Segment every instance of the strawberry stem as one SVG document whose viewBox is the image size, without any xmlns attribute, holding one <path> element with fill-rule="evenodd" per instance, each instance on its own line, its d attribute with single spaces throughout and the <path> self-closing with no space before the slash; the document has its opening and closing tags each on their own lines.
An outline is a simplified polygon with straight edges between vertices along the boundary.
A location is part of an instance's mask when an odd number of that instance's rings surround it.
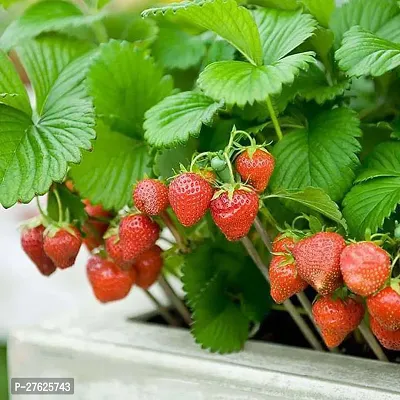
<svg viewBox="0 0 400 400">
<path fill-rule="evenodd" d="M 280 127 L 279 122 L 278 120 L 274 109 L 270 98 L 271 97 L 267 96 L 266 100 L 269 113 L 272 121 L 279 141 L 283 139 L 283 134 Z"/>
<path fill-rule="evenodd" d="M 383 351 L 380 345 L 365 322 L 366 321 L 362 321 L 358 328 L 366 341 L 376 356 L 380 361 L 388 361 L 387 357 Z"/>
<path fill-rule="evenodd" d="M 41 216 L 43 220 L 46 224 L 49 224 L 50 222 L 48 215 L 46 214 L 45 213 L 41 206 L 38 195 L 37 197 L 36 195 L 36 200 L 38 209 Z"/>
<path fill-rule="evenodd" d="M 149 290 L 143 290 L 143 291 L 156 307 L 161 315 L 165 320 L 166 322 L 172 326 L 179 326 L 179 322 L 170 314 L 167 308 L 163 306 Z"/>
<path fill-rule="evenodd" d="M 323 351 L 322 345 L 318 340 L 312 331 L 299 313 L 296 308 L 290 300 L 286 300 L 283 305 L 290 315 L 305 337 L 312 347 L 316 350 Z M 255 248 L 251 241 L 248 237 L 245 237 L 240 240 L 254 262 L 267 281 L 269 282 L 269 275 L 267 266 L 263 262 L 259 254 Z"/>
<path fill-rule="evenodd" d="M 158 281 L 162 289 L 166 295 L 183 319 L 188 326 L 191 326 L 192 322 L 191 314 L 184 303 L 181 299 L 175 292 L 163 274 L 162 276 L 161 274 Z"/>
<path fill-rule="evenodd" d="M 189 251 L 185 238 L 182 236 L 178 229 L 169 215 L 165 210 L 160 216 L 165 224 L 172 234 L 180 250 L 184 253 L 188 253 Z"/>
<path fill-rule="evenodd" d="M 61 200 L 58 192 L 57 189 L 53 189 L 53 192 L 56 198 L 56 199 L 58 206 L 58 212 L 59 218 L 58 222 L 61 224 L 63 220 L 63 213 Z"/>
<path fill-rule="evenodd" d="M 235 181 L 233 171 L 232 165 L 230 161 L 229 156 L 227 153 L 224 153 L 224 157 L 226 161 L 229 172 L 230 178 L 231 183 L 233 184 Z"/>
</svg>

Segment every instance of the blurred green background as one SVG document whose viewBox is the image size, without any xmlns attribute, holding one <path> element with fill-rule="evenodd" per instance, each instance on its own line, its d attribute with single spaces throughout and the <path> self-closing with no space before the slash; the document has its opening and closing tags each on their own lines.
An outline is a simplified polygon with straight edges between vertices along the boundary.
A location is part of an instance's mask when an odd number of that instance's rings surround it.
<svg viewBox="0 0 400 400">
<path fill-rule="evenodd" d="M 7 400 L 8 398 L 8 384 L 7 369 L 6 348 L 5 344 L 3 343 L 1 344 L 0 345 L 0 400 Z"/>
</svg>

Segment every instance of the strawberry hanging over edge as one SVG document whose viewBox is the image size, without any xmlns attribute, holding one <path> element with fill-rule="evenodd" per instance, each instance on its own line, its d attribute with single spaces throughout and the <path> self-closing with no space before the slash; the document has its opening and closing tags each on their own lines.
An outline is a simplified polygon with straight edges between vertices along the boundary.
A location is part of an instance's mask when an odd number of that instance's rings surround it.
<svg viewBox="0 0 400 400">
<path fill-rule="evenodd" d="M 396 351 L 400 351 L 400 330 L 392 331 L 385 329 L 371 314 L 370 319 L 370 326 L 373 333 L 376 337 L 382 346 L 387 349 Z"/>
<path fill-rule="evenodd" d="M 121 219 L 119 227 L 119 231 L 120 243 L 122 247 L 123 261 L 124 263 L 128 263 L 132 262 L 141 254 L 152 247 L 159 238 L 160 230 L 160 226 L 146 215 L 142 214 L 131 214 Z"/>
<path fill-rule="evenodd" d="M 237 187 L 228 185 L 225 188 L 217 192 L 210 204 L 210 209 L 212 217 L 215 223 L 226 237 L 230 241 L 235 241 L 240 239 L 247 235 L 257 215 L 259 207 L 259 200 L 258 196 L 252 189 L 242 186 Z"/>
<path fill-rule="evenodd" d="M 160 181 L 155 179 L 151 179 L 147 178 L 142 180 L 138 182 L 133 191 L 133 200 L 135 205 L 138 210 L 145 214 L 153 216 L 158 215 L 165 211 L 169 204 L 168 193 L 168 188 L 165 184 Z"/>
<path fill-rule="evenodd" d="M 189 172 L 184 172 L 174 178 L 169 187 L 168 195 L 171 206 L 181 224 L 187 227 L 191 226 L 200 221 L 207 211 L 214 193 L 214 189 L 209 182 L 197 173 Z"/>
<path fill-rule="evenodd" d="M 317 290 L 322 295 L 327 295 L 334 292 L 342 283 L 342 278 L 340 268 L 340 256 L 346 245 L 344 238 L 337 233 L 331 232 L 320 232 L 309 237 L 300 240 L 295 246 L 293 250 L 293 254 L 296 261 L 297 269 L 301 277 Z"/>
<path fill-rule="evenodd" d="M 119 267 L 125 270 L 132 268 L 132 262 L 125 262 L 123 255 L 123 248 L 118 234 L 118 230 L 116 228 L 108 231 L 105 236 L 105 248 L 108 255 Z"/>
<path fill-rule="evenodd" d="M 44 243 L 44 250 L 49 258 L 53 261 L 57 268 L 64 269 L 70 267 L 74 264 L 82 243 L 81 235 L 78 229 L 71 225 L 64 225 L 59 226 L 56 225 L 48 227 L 45 232 Z"/>
<path fill-rule="evenodd" d="M 257 193 L 262 193 L 266 188 L 272 175 L 275 165 L 275 159 L 266 149 L 250 147 L 238 155 L 235 161 L 235 168 L 241 177 L 243 182 L 252 186 Z"/>
<path fill-rule="evenodd" d="M 359 242 L 348 245 L 343 251 L 340 258 L 340 266 L 344 281 L 348 288 L 355 293 L 365 297 L 371 295 L 383 287 L 390 275 L 391 267 L 390 257 L 388 253 L 373 242 Z"/>
<path fill-rule="evenodd" d="M 364 316 L 365 311 L 363 305 L 350 297 L 344 299 L 338 298 L 335 299 L 330 296 L 322 296 L 315 301 L 312 307 L 313 318 L 320 329 L 326 345 L 330 348 L 336 347 L 341 344 L 348 334 L 355 330 L 361 322 Z"/>
<path fill-rule="evenodd" d="M 136 260 L 132 269 L 136 276 L 136 285 L 144 289 L 147 289 L 156 282 L 159 276 L 163 266 L 162 250 L 159 246 L 155 245 L 153 247 L 140 255 Z"/>
<path fill-rule="evenodd" d="M 293 257 L 288 254 L 286 255 L 274 255 L 272 258 L 269 269 L 270 283 L 271 296 L 276 303 L 280 304 L 292 296 L 304 290 L 308 285 L 308 283 L 302 279 L 298 273 Z"/>
<path fill-rule="evenodd" d="M 113 261 L 105 259 L 97 255 L 94 255 L 88 260 L 86 268 L 88 279 L 92 287 L 95 296 L 100 302 L 105 303 L 120 300 L 126 297 L 129 293 L 134 283 L 134 274 L 131 274 L 130 271 L 125 271 L 119 268 Z"/>
<path fill-rule="evenodd" d="M 383 328 L 392 331 L 400 330 L 400 290 L 398 281 L 393 280 L 392 284 L 393 285 L 385 288 L 376 294 L 367 298 L 367 307 L 370 313 L 379 323 Z"/>
<path fill-rule="evenodd" d="M 48 256 L 45 252 L 43 247 L 44 241 L 44 237 L 45 227 L 38 221 L 39 225 L 35 226 L 28 225 L 24 227 L 21 233 L 21 245 L 23 249 L 30 259 L 36 266 L 41 274 L 45 276 L 50 276 L 57 269 L 53 262 Z"/>
</svg>

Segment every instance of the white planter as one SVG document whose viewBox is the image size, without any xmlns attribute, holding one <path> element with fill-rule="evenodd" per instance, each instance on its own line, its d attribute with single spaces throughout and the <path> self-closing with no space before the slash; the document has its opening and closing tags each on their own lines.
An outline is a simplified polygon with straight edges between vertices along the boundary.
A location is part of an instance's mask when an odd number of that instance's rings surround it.
<svg viewBox="0 0 400 400">
<path fill-rule="evenodd" d="M 399 365 L 264 343 L 250 342 L 242 353 L 221 356 L 201 350 L 187 331 L 139 322 L 126 322 L 119 316 L 112 318 L 97 317 L 92 315 L 72 318 L 17 331 L 9 338 L 9 357 L 10 377 L 75 377 L 75 394 L 72 398 L 86 400 L 166 400 L 261 399 L 266 400 L 285 399 L 392 400 L 400 398 L 400 369 Z M 20 396 L 13 396 L 13 400 L 55 399 L 60 400 L 60 396 Z"/>
</svg>

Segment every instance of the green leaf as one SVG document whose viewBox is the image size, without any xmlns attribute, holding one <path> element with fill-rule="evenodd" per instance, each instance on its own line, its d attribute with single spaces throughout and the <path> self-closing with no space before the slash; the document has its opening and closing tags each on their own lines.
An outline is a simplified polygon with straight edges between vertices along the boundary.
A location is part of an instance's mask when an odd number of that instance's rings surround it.
<svg viewBox="0 0 400 400">
<path fill-rule="evenodd" d="M 261 65 L 262 61 L 262 52 L 259 32 L 250 12 L 246 8 L 239 6 L 235 0 L 203 0 L 173 4 L 160 8 L 155 8 L 144 11 L 143 16 L 148 16 L 161 14 L 171 16 L 176 15 L 181 21 L 196 25 L 216 33 L 235 47 L 252 63 L 256 65 Z"/>
<path fill-rule="evenodd" d="M 70 163 L 79 163 L 81 159 L 81 149 L 91 150 L 91 140 L 95 138 L 94 125 L 94 111 L 92 103 L 86 92 L 84 81 L 90 59 L 90 54 L 76 59 L 66 66 L 60 73 L 49 92 L 39 115 L 32 121 L 27 115 L 16 109 L 5 105 L 0 106 L 0 204 L 6 207 L 13 205 L 16 201 L 29 202 L 35 195 L 47 192 L 53 181 L 62 181 L 66 174 Z M 55 68 L 56 60 L 50 59 L 43 70 L 44 74 L 53 76 L 51 71 Z"/>
<path fill-rule="evenodd" d="M 164 25 L 161 26 L 158 39 L 154 43 L 152 48 L 155 59 L 166 69 L 182 69 L 184 70 L 199 64 L 204 56 L 206 51 L 206 47 L 200 36 L 191 35 L 173 25 Z"/>
<path fill-rule="evenodd" d="M 227 352 L 237 351 L 242 347 L 248 335 L 249 321 L 261 321 L 265 316 L 271 305 L 268 285 L 259 271 L 249 258 L 245 256 L 243 247 L 237 243 L 229 243 L 218 236 L 216 241 L 206 241 L 193 252 L 186 257 L 182 279 L 188 303 L 193 310 L 194 325 L 192 332 L 198 343 L 212 351 Z M 236 321 L 241 322 L 239 327 Z"/>
<path fill-rule="evenodd" d="M 335 9 L 335 0 L 300 0 L 300 1 L 318 21 L 323 27 L 328 27 L 329 23 L 332 13 Z"/>
<path fill-rule="evenodd" d="M 323 188 L 334 201 L 339 201 L 350 188 L 355 176 L 355 170 L 360 165 L 356 154 L 360 151 L 361 147 L 357 139 L 361 134 L 359 126 L 360 122 L 355 113 L 349 109 L 338 108 L 332 110 L 322 111 L 308 121 L 308 128 L 296 130 L 284 136 L 282 140 L 275 145 L 273 151 L 276 161 L 275 169 L 271 181 L 271 186 L 275 192 L 284 189 L 300 189 L 311 186 Z"/>
<path fill-rule="evenodd" d="M 106 16 L 103 21 L 105 27 L 109 38 L 130 41 L 128 42 L 133 42 L 137 45 L 143 47 L 148 47 L 156 40 L 159 30 L 155 22 L 150 19 L 144 19 L 134 13 L 125 12 L 121 13 L 113 13 Z"/>
<path fill-rule="evenodd" d="M 335 35 L 335 44 L 338 48 L 345 32 L 354 26 L 358 25 L 365 30 L 375 33 L 378 37 L 395 42 L 400 42 L 400 31 L 398 27 L 400 23 L 400 8 L 398 7 L 397 0 L 352 0 L 334 11 L 331 19 L 330 26 Z"/>
<path fill-rule="evenodd" d="M 248 337 L 249 323 L 248 319 L 237 304 L 234 304 L 224 293 L 224 278 L 217 275 L 206 285 L 203 293 L 193 314 L 193 318 L 194 322 L 191 331 L 196 341 L 202 348 L 209 349 L 214 352 L 225 353 L 237 352 L 242 349 Z"/>
<path fill-rule="evenodd" d="M 60 73 L 69 63 L 89 50 L 92 46 L 85 42 L 59 35 L 52 34 L 39 37 L 35 40 L 30 40 L 21 45 L 17 49 L 18 55 L 29 77 L 29 79 L 35 91 L 36 107 L 40 115 L 46 98 Z"/>
<path fill-rule="evenodd" d="M 77 221 L 81 226 L 87 220 L 88 216 L 85 210 L 85 206 L 80 197 L 73 193 L 65 187 L 66 186 L 61 184 L 57 184 L 53 186 L 57 191 L 61 201 L 62 207 L 62 212 L 65 219 L 67 212 L 70 217 L 70 221 Z M 59 221 L 59 212 L 57 200 L 53 190 L 50 190 L 47 199 L 47 212 L 50 218 L 51 218 L 55 221 Z"/>
<path fill-rule="evenodd" d="M 367 228 L 371 229 L 372 233 L 374 233 L 383 226 L 386 218 L 389 218 L 400 202 L 400 143 L 396 142 L 385 142 L 378 145 L 368 159 L 363 169 L 358 178 L 358 184 L 352 188 L 343 201 L 344 208 L 343 213 L 349 225 L 350 233 L 359 239 L 363 239 Z"/>
<path fill-rule="evenodd" d="M 222 61 L 233 60 L 235 56 L 235 48 L 225 41 L 221 40 L 214 40 L 209 47 L 207 51 L 204 59 L 202 63 L 202 70 L 208 65 L 214 62 Z"/>
<path fill-rule="evenodd" d="M 0 48 L 6 51 L 10 50 L 11 48 L 27 39 L 35 37 L 44 32 L 59 31 L 85 26 L 89 26 L 94 22 L 102 18 L 102 14 L 91 15 L 85 16 L 80 9 L 70 2 L 59 0 L 45 0 L 32 5 L 25 11 L 23 15 L 10 24 L 0 38 Z"/>
<path fill-rule="evenodd" d="M 193 155 L 197 148 L 197 140 L 191 139 L 183 146 L 179 146 L 175 148 L 171 149 L 165 149 L 160 151 L 155 155 L 154 164 L 153 168 L 154 174 L 160 178 L 165 180 L 175 175 L 179 170 L 181 164 L 185 166 L 189 166 Z"/>
<path fill-rule="evenodd" d="M 144 115 L 147 110 L 171 93 L 173 86 L 171 78 L 163 75 L 162 69 L 156 66 L 152 58 L 144 51 L 135 47 L 130 43 L 125 41 L 121 42 L 113 40 L 100 46 L 100 51 L 94 60 L 89 71 L 88 80 L 89 92 L 93 96 L 97 115 L 114 130 L 119 131 L 130 136 L 142 137 Z"/>
<path fill-rule="evenodd" d="M 261 102 L 265 101 L 269 95 L 278 94 L 282 91 L 282 84 L 291 84 L 301 70 L 307 70 L 308 66 L 314 59 L 311 52 L 288 56 L 278 61 L 271 65 L 263 66 L 255 66 L 249 63 L 237 61 L 224 61 L 215 63 L 208 65 L 200 75 L 198 81 L 199 85 L 206 95 L 216 100 L 223 100 L 229 105 L 238 104 L 241 108 L 247 103 L 252 104 L 256 101 Z"/>
<path fill-rule="evenodd" d="M 147 111 L 144 125 L 145 133 L 145 137 L 149 144 L 156 147 L 174 147 L 177 145 L 186 143 L 190 137 L 198 137 L 202 124 L 211 124 L 214 116 L 223 105 L 223 102 L 216 103 L 210 98 L 199 92 L 183 92 L 178 94 L 168 97 Z"/>
<path fill-rule="evenodd" d="M 28 96 L 24 86 L 19 77 L 17 72 L 14 67 L 12 61 L 8 58 L 6 54 L 0 51 L 0 90 L 1 96 L 0 103 L 17 109 L 28 115 L 31 115 L 31 108 Z"/>
<path fill-rule="evenodd" d="M 320 57 L 323 60 L 327 60 L 327 62 L 330 62 L 330 58 L 328 58 L 330 55 L 330 51 L 332 48 L 334 41 L 334 35 L 332 31 L 328 29 L 324 29 L 323 27 L 318 27 L 314 32 L 313 36 L 309 40 L 312 47 Z"/>
<path fill-rule="evenodd" d="M 299 8 L 299 5 L 298 0 L 252 0 L 248 2 L 250 3 L 248 4 L 254 4 L 269 8 L 275 8 L 285 10 L 295 10 Z"/>
<path fill-rule="evenodd" d="M 348 31 L 344 36 L 341 48 L 335 54 L 339 63 L 339 67 L 343 70 L 350 76 L 354 76 L 358 77 L 364 75 L 380 76 L 389 71 L 396 68 L 400 65 L 400 45 L 380 38 L 373 34 L 364 30 L 356 25 Z"/>
<path fill-rule="evenodd" d="M 77 189 L 83 197 L 89 197 L 93 203 L 100 203 L 107 209 L 120 209 L 127 204 L 131 204 L 132 186 L 137 180 L 142 179 L 145 174 L 150 174 L 150 158 L 147 147 L 142 141 L 138 141 L 125 135 L 110 130 L 104 125 L 100 123 L 96 129 L 98 137 L 94 145 L 94 150 L 91 154 L 86 154 L 81 164 L 72 168 L 70 174 Z"/>
<path fill-rule="evenodd" d="M 305 207 L 309 210 L 317 211 L 320 214 L 330 219 L 340 225 L 347 231 L 347 224 L 340 211 L 338 206 L 329 196 L 325 191 L 319 188 L 312 187 L 308 187 L 301 191 L 279 191 L 268 196 L 265 198 L 278 198 L 292 202 L 295 202 L 296 211 L 302 211 L 298 205 Z"/>
<path fill-rule="evenodd" d="M 301 11 L 285 11 L 273 9 L 257 9 L 254 13 L 254 17 L 258 27 L 260 34 L 263 53 L 264 64 L 268 65 L 273 64 L 284 57 L 311 36 L 317 25 L 316 21 L 308 14 L 302 14 Z"/>
</svg>

